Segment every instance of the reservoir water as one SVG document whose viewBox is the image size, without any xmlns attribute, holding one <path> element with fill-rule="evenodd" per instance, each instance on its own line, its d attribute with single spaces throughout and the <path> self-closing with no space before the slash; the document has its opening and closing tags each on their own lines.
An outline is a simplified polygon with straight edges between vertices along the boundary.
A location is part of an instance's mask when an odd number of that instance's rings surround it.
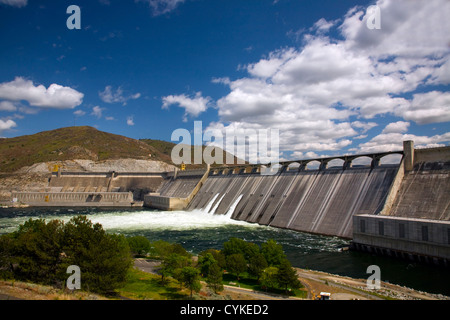
<svg viewBox="0 0 450 320">
<path fill-rule="evenodd" d="M 272 238 L 282 245 L 287 257 L 295 267 L 307 268 L 355 278 L 367 279 L 370 275 L 366 273 L 368 265 L 378 265 L 381 270 L 381 280 L 418 290 L 450 296 L 450 275 L 448 268 L 437 267 L 385 257 L 374 256 L 370 254 L 351 251 L 340 250 L 349 244 L 349 240 L 333 237 L 317 235 L 258 225 L 230 219 L 230 214 L 224 215 L 213 215 L 207 211 L 214 212 L 214 207 L 204 211 L 196 210 L 190 212 L 182 211 L 159 211 L 140 208 L 132 209 L 66 208 L 0 208 L 0 235 L 15 231 L 18 226 L 30 218 L 43 218 L 47 220 L 58 219 L 66 221 L 79 214 L 86 215 L 94 223 L 100 223 L 107 232 L 124 234 L 126 236 L 143 235 L 152 242 L 159 239 L 175 243 L 179 243 L 189 251 L 195 254 L 209 248 L 222 249 L 222 244 L 230 238 L 235 237 L 259 244 Z"/>
</svg>

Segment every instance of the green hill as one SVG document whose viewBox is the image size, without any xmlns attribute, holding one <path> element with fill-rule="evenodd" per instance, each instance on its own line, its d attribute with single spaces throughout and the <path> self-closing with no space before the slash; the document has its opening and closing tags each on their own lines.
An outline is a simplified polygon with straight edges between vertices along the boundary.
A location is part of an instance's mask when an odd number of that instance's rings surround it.
<svg viewBox="0 0 450 320">
<path fill-rule="evenodd" d="M 138 140 L 119 135 L 104 132 L 88 126 L 79 126 L 77 127 L 68 127 L 12 138 L 0 138 L 0 172 L 13 172 L 25 166 L 30 166 L 36 163 L 54 161 L 60 161 L 77 159 L 81 159 L 97 161 L 128 158 L 135 159 L 144 159 L 158 161 L 162 161 L 169 164 L 173 164 L 171 160 L 171 154 L 172 148 L 177 144 L 160 140 L 144 139 Z M 204 165 L 187 165 L 187 169 L 191 169 L 205 166 Z"/>
<path fill-rule="evenodd" d="M 141 141 L 122 136 L 100 131 L 92 127 L 86 126 L 70 127 L 41 132 L 36 134 L 17 137 L 0 139 L 0 172 L 12 172 L 24 166 L 29 166 L 35 163 L 53 161 L 61 161 L 75 159 L 82 159 L 98 161 L 110 159 L 116 159 L 125 158 L 158 160 L 170 163 L 170 156 L 168 157 L 150 145 Z"/>
</svg>

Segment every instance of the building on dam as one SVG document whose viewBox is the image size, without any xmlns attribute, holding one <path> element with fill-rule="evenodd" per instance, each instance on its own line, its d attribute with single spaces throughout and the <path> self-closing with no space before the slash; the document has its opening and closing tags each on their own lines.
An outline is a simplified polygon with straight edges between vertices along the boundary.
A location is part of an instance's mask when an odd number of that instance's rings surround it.
<svg viewBox="0 0 450 320">
<path fill-rule="evenodd" d="M 284 162 L 273 168 L 266 168 L 262 165 L 247 165 L 196 170 L 155 173 L 100 172 L 67 172 L 60 170 L 52 174 L 47 188 L 38 192 L 12 192 L 13 202 L 36 206 L 94 206 L 115 207 L 146 206 L 164 210 L 214 210 L 213 214 L 228 214 L 233 219 L 304 232 L 314 233 L 351 239 L 351 245 L 353 249 L 445 265 L 450 265 L 450 147 L 415 149 L 413 141 L 405 141 L 401 151 L 333 157 Z M 401 160 L 396 164 L 383 164 L 383 157 L 397 155 Z M 369 165 L 358 165 L 358 160 L 363 157 L 370 159 Z M 261 174 L 262 170 L 274 170 L 271 175 Z M 312 168 L 312 163 L 318 163 L 318 168 Z"/>
</svg>

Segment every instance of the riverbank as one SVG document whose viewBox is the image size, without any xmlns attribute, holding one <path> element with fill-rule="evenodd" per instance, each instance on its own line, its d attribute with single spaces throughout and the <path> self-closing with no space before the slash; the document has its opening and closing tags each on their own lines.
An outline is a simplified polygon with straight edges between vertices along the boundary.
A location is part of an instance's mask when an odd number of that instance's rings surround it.
<svg viewBox="0 0 450 320">
<path fill-rule="evenodd" d="M 450 297 L 438 294 L 433 294 L 415 290 L 381 281 L 379 290 L 368 290 L 366 284 L 366 279 L 357 279 L 316 271 L 296 268 L 299 279 L 304 286 L 308 294 L 304 300 L 312 300 L 321 292 L 327 292 L 331 293 L 330 300 L 450 300 Z M 17 281 L 0 281 L 0 300 L 109 300 L 109 298 L 81 291 L 69 291 L 41 285 Z M 301 299 L 246 289 L 230 285 L 224 285 L 224 289 L 219 295 L 209 295 L 206 291 L 202 292 L 194 298 L 205 300 L 286 300 L 303 300 Z M 152 261 L 147 262 L 143 259 L 137 259 L 135 267 L 147 273 L 156 274 L 159 263 Z M 119 299 L 115 296 L 114 300 Z"/>
</svg>

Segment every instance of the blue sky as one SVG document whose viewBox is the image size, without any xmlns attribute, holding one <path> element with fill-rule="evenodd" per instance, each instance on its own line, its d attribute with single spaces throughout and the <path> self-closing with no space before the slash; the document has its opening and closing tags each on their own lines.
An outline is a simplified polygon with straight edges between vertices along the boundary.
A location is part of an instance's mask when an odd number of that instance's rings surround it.
<svg viewBox="0 0 450 320">
<path fill-rule="evenodd" d="M 418 147 L 448 146 L 450 139 L 450 52 L 449 22 L 450 2 L 445 0 L 349 1 L 257 0 L 101 0 L 81 1 L 0 0 L 0 137 L 14 137 L 67 126 L 89 125 L 105 131 L 138 139 L 149 138 L 170 141 L 172 132 L 179 127 L 193 131 L 195 121 L 202 121 L 203 129 L 279 129 L 281 158 L 288 159 L 400 149 L 403 140 L 413 140 Z M 81 8 L 81 30 L 69 30 L 66 25 L 68 6 L 75 4 Z M 367 8 L 375 4 L 380 10 L 380 29 L 369 29 Z"/>
</svg>

